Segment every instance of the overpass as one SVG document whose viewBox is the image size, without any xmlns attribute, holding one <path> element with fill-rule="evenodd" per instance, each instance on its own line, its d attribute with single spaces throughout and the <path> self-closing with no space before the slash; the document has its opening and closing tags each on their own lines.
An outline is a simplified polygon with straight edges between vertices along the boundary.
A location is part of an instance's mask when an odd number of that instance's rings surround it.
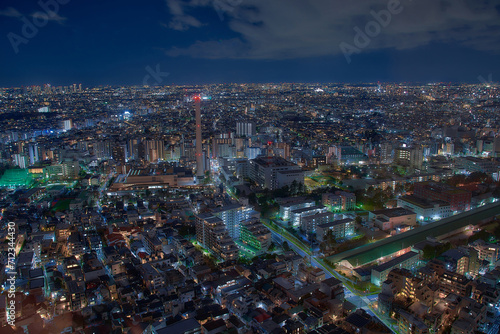
<svg viewBox="0 0 500 334">
<path fill-rule="evenodd" d="M 449 217 L 443 219 L 385 239 L 358 247 L 344 252 L 327 257 L 327 260 L 333 263 L 337 263 L 343 260 L 347 260 L 355 267 L 361 266 L 376 260 L 381 257 L 390 255 L 402 249 L 412 246 L 417 243 L 426 240 L 428 236 L 437 237 L 459 229 L 469 225 L 475 225 L 486 219 L 494 217 L 500 214 L 500 202 L 496 202 L 460 214 Z"/>
</svg>

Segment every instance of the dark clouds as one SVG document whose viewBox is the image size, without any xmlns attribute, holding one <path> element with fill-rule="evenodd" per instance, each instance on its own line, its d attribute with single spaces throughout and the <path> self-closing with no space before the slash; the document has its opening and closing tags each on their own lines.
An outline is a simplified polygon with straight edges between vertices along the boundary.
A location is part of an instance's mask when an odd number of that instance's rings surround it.
<svg viewBox="0 0 500 334">
<path fill-rule="evenodd" d="M 168 49 L 167 56 L 189 56 L 198 58 L 273 59 L 289 59 L 335 55 L 341 52 L 339 44 L 344 42 L 353 44 L 355 35 L 354 26 L 364 30 L 367 23 L 374 20 L 372 11 L 378 12 L 387 8 L 389 3 L 394 0 L 347 1 L 343 0 L 236 0 L 193 0 L 189 1 L 167 0 L 172 16 L 171 27 L 180 30 L 195 29 L 204 26 L 203 15 L 199 17 L 192 16 L 191 12 L 197 8 L 215 11 L 226 20 L 229 27 L 239 37 L 220 41 L 208 40 L 199 40 L 186 47 L 173 47 Z M 379 34 L 373 37 L 364 51 L 387 49 L 410 49 L 433 43 L 454 43 L 475 49 L 498 52 L 500 48 L 500 0 L 401 0 L 402 13 L 391 16 L 390 24 L 382 28 Z"/>
</svg>

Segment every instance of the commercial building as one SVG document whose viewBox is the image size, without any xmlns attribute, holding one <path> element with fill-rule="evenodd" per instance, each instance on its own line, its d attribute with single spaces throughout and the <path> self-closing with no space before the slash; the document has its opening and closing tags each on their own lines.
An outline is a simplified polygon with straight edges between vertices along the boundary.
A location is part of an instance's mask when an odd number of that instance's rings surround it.
<svg viewBox="0 0 500 334">
<path fill-rule="evenodd" d="M 75 161 L 65 162 L 48 166 L 45 169 L 45 173 L 47 178 L 56 179 L 73 179 L 78 178 L 80 170 L 79 162 Z"/>
<path fill-rule="evenodd" d="M 112 156 L 113 160 L 122 164 L 124 164 L 126 160 L 125 153 L 126 151 L 124 146 L 120 145 L 115 145 L 112 150 Z"/>
<path fill-rule="evenodd" d="M 369 212 L 369 220 L 372 220 L 375 226 L 382 230 L 386 231 L 391 230 L 403 225 L 416 225 L 416 213 L 407 209 L 403 208 L 395 208 L 393 209 L 386 209 L 373 211 Z"/>
<path fill-rule="evenodd" d="M 448 217 L 453 214 L 449 202 L 444 201 L 440 200 L 430 200 L 410 195 L 406 195 L 408 196 L 403 196 L 398 199 L 398 207 L 405 208 L 412 211 L 416 213 L 417 220 L 424 222 L 436 220 Z"/>
<path fill-rule="evenodd" d="M 468 157 L 459 157 L 457 160 L 457 165 L 459 168 L 463 168 L 466 172 L 470 173 L 477 172 L 482 172 L 490 175 L 499 171 L 499 163 L 493 159 L 484 158 L 480 158 L 467 156 Z"/>
<path fill-rule="evenodd" d="M 298 183 L 304 183 L 304 173 L 300 167 L 280 157 L 258 157 L 255 159 L 248 161 L 249 165 L 248 171 L 250 179 L 258 184 L 262 188 L 272 190 L 278 189 L 288 185 L 289 186 L 295 181 Z"/>
<path fill-rule="evenodd" d="M 340 165 L 341 164 L 357 164 L 368 160 L 367 156 L 357 149 L 351 146 L 347 145 L 336 145 L 329 148 L 329 162 L 335 162 Z"/>
<path fill-rule="evenodd" d="M 195 180 L 194 176 L 190 170 L 179 167 L 162 167 L 158 168 L 131 169 L 127 174 L 123 174 L 118 176 L 110 188 L 110 192 L 117 191 L 148 189 L 152 189 L 187 186 L 195 185 Z"/>
<path fill-rule="evenodd" d="M 465 211 L 470 210 L 471 206 L 471 192 L 461 189 L 456 188 L 443 183 L 439 183 L 432 181 L 428 181 L 426 182 L 416 183 L 414 190 L 414 195 L 422 198 L 426 198 L 436 200 L 440 200 L 445 201 L 449 203 L 452 211 Z"/>
<path fill-rule="evenodd" d="M 73 122 L 70 118 L 69 120 L 63 120 L 62 125 L 64 131 L 67 131 L 72 129 L 73 127 Z"/>
</svg>

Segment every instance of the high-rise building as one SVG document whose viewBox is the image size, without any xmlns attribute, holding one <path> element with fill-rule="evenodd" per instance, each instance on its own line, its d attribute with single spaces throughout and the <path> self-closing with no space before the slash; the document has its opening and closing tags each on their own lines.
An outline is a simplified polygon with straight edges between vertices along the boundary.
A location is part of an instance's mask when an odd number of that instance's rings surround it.
<svg viewBox="0 0 500 334">
<path fill-rule="evenodd" d="M 418 169 L 422 169 L 423 159 L 423 149 L 419 147 L 400 147 L 395 149 L 394 156 L 394 163 L 395 163 L 403 167 L 408 167 Z"/>
<path fill-rule="evenodd" d="M 388 163 L 392 162 L 392 150 L 393 148 L 391 143 L 385 142 L 383 143 L 381 143 L 379 149 L 379 157 L 381 162 L 384 163 Z"/>
<path fill-rule="evenodd" d="M 29 155 L 29 162 L 31 166 L 40 160 L 39 157 L 38 145 L 34 144 L 30 144 L 28 147 Z"/>
<path fill-rule="evenodd" d="M 230 236 L 222 220 L 209 213 L 202 213 L 196 217 L 196 230 L 197 242 L 202 246 L 224 261 L 236 260 L 238 258 L 239 252 L 238 248 Z"/>
<path fill-rule="evenodd" d="M 73 122 L 70 118 L 70 120 L 63 120 L 63 130 L 67 131 L 71 129 L 73 126 Z"/>
<path fill-rule="evenodd" d="M 28 162 L 28 158 L 23 154 L 14 154 L 13 157 L 13 161 L 14 165 L 18 166 L 22 169 L 23 169 L 27 168 Z"/>
<path fill-rule="evenodd" d="M 246 207 L 239 204 L 233 204 L 219 207 L 212 211 L 212 214 L 222 220 L 228 231 L 230 236 L 235 240 L 239 239 L 240 233 L 240 226 L 241 222 L 250 218 L 251 207 Z"/>
<path fill-rule="evenodd" d="M 164 141 L 162 140 L 149 140 L 145 142 L 146 150 L 146 160 L 150 162 L 155 162 L 159 160 L 164 160 L 165 158 L 165 152 Z"/>
<path fill-rule="evenodd" d="M 201 116 L 201 99 L 199 95 L 194 98 L 195 102 L 195 107 L 196 129 L 196 165 L 197 169 L 196 172 L 196 176 L 200 179 L 204 177 L 204 173 L 205 171 L 203 165 L 204 165 L 203 161 L 202 142 Z"/>
<path fill-rule="evenodd" d="M 236 153 L 232 138 L 214 138 L 212 141 L 212 149 L 213 157 L 216 158 L 220 157 L 227 158 L 234 158 Z"/>
<path fill-rule="evenodd" d="M 125 150 L 123 146 L 119 145 L 115 145 L 112 150 L 112 156 L 113 160 L 122 164 L 126 163 L 125 162 Z"/>
<path fill-rule="evenodd" d="M 106 141 L 97 141 L 93 143 L 93 151 L 95 156 L 99 159 L 109 159 L 112 155 L 112 146 L 110 141 L 108 140 L 104 140 Z"/>
<path fill-rule="evenodd" d="M 237 122 L 236 125 L 236 133 L 237 137 L 243 137 L 243 136 L 247 137 L 254 136 L 256 133 L 256 126 L 254 122 L 246 121 L 242 121 L 244 122 Z"/>
<path fill-rule="evenodd" d="M 134 160 L 139 159 L 139 147 L 141 143 L 142 142 L 138 139 L 137 138 L 133 139 L 129 139 L 127 142 L 127 146 L 126 157 L 128 160 Z"/>
</svg>

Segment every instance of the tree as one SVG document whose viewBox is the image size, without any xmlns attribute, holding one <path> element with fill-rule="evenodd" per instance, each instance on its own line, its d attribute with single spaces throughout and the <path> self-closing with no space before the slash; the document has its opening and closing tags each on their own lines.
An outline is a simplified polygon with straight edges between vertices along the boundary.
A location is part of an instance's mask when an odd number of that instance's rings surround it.
<svg viewBox="0 0 500 334">
<path fill-rule="evenodd" d="M 464 184 L 465 183 L 467 178 L 465 175 L 461 174 L 456 174 L 451 177 L 446 181 L 449 185 L 454 186 L 456 186 L 460 184 Z"/>
<path fill-rule="evenodd" d="M 500 186 L 497 186 L 494 191 L 493 190 L 492 196 L 496 198 L 500 198 Z"/>
<path fill-rule="evenodd" d="M 435 255 L 435 248 L 428 244 L 424 246 L 423 251 L 423 258 L 424 260 L 428 260 L 432 259 Z"/>
<path fill-rule="evenodd" d="M 398 194 L 403 194 L 401 193 L 405 192 L 405 186 L 401 184 L 397 184 L 395 188 L 395 193 Z"/>
<path fill-rule="evenodd" d="M 298 182 L 295 180 L 291 183 L 290 188 L 290 192 L 292 195 L 296 195 L 298 191 Z"/>
<path fill-rule="evenodd" d="M 255 205 L 257 202 L 257 198 L 255 194 L 255 192 L 254 194 L 253 192 L 248 195 L 249 203 L 253 205 Z"/>
<path fill-rule="evenodd" d="M 305 191 L 305 187 L 303 183 L 301 182 L 299 182 L 298 185 L 298 190 L 297 190 L 299 194 L 303 194 Z"/>
<path fill-rule="evenodd" d="M 284 241 L 282 245 L 283 250 L 285 251 L 289 251 L 290 249 L 290 247 L 287 241 Z"/>
<path fill-rule="evenodd" d="M 272 241 L 268 249 L 268 252 L 273 252 L 276 248 L 276 246 Z"/>
<path fill-rule="evenodd" d="M 493 183 L 493 179 L 490 176 L 483 172 L 472 172 L 467 178 L 467 182 L 470 183 Z"/>
</svg>

